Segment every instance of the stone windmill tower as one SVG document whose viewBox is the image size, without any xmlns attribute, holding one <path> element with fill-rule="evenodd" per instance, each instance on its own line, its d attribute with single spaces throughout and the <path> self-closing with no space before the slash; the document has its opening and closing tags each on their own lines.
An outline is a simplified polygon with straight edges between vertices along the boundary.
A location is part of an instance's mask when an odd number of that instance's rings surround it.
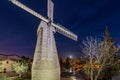
<svg viewBox="0 0 120 80">
<path fill-rule="evenodd" d="M 11 2 L 21 8 L 35 16 L 39 18 L 40 20 L 41 18 L 41 21 L 37 31 L 37 40 L 36 47 L 34 55 L 33 63 L 32 68 L 32 80 L 60 80 L 60 70 L 58 56 L 56 46 L 54 35 L 57 31 L 58 32 L 67 37 L 76 41 L 77 41 L 77 36 L 73 33 L 67 29 L 62 26 L 63 25 L 55 24 L 53 21 L 53 11 L 54 5 L 52 1 L 50 0 L 48 0 L 48 15 L 47 13 L 48 19 L 44 17 L 38 13 L 36 12 L 24 5 L 20 2 L 16 0 L 10 0 Z"/>
</svg>

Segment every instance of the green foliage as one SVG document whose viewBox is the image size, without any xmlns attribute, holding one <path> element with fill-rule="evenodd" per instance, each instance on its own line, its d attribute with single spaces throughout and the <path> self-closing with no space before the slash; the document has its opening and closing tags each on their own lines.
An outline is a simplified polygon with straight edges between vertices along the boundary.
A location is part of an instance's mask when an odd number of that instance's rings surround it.
<svg viewBox="0 0 120 80">
<path fill-rule="evenodd" d="M 7 80 L 7 76 L 4 75 L 0 75 L 0 80 Z"/>
<path fill-rule="evenodd" d="M 0 62 L 0 72 L 2 72 L 2 62 Z"/>
<path fill-rule="evenodd" d="M 19 73 L 19 77 L 21 77 L 21 74 L 27 72 L 28 70 L 28 64 L 24 62 L 16 62 L 11 66 L 13 67 L 13 71 L 15 71 L 18 75 Z"/>
</svg>

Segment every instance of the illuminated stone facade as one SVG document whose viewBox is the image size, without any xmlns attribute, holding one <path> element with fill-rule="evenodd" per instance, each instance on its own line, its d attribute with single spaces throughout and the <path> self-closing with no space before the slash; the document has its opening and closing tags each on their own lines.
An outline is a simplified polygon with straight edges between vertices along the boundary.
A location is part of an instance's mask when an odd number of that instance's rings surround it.
<svg viewBox="0 0 120 80">
<path fill-rule="evenodd" d="M 55 31 L 53 27 L 49 27 L 46 22 L 41 21 L 41 22 L 38 29 L 38 34 L 36 47 L 34 57 L 32 69 L 32 80 L 60 80 L 60 70 L 58 57 L 56 47 L 54 36 Z"/>
<path fill-rule="evenodd" d="M 13 71 L 12 66 L 13 63 L 17 61 L 22 61 L 24 59 L 19 56 L 15 55 L 6 55 L 0 54 L 0 63 L 2 63 L 1 67 L 0 65 L 1 69 L 0 72 L 7 73 L 8 72 L 12 72 Z"/>
<path fill-rule="evenodd" d="M 11 72 L 13 71 L 12 66 L 13 63 L 17 61 L 15 61 L 8 59 L 4 59 L 6 60 L 2 60 L 0 61 L 2 64 L 1 68 L 3 69 L 0 71 L 4 73 Z"/>
</svg>

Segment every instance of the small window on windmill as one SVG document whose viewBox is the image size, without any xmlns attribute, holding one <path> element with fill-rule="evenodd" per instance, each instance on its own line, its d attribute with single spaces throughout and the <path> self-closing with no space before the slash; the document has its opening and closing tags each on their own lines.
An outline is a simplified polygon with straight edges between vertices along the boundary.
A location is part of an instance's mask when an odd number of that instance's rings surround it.
<svg viewBox="0 0 120 80">
<path fill-rule="evenodd" d="M 6 61 L 7 64 L 9 64 L 9 61 Z"/>
</svg>

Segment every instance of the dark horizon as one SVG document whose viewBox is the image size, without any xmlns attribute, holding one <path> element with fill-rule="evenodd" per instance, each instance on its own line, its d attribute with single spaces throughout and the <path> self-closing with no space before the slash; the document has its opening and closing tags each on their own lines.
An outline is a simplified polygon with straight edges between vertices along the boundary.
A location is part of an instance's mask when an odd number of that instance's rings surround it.
<svg viewBox="0 0 120 80">
<path fill-rule="evenodd" d="M 78 41 L 76 42 L 60 34 L 56 33 L 55 36 L 58 53 L 60 57 L 67 57 L 70 55 L 74 55 L 72 56 L 77 57 L 81 55 L 80 45 L 81 45 L 82 40 L 89 36 L 98 37 L 103 38 L 106 25 L 107 26 L 108 26 L 111 36 L 115 39 L 117 43 L 120 43 L 120 36 L 119 38 L 120 32 L 120 14 L 120 5 L 120 1 L 116 0 L 90 0 L 77 0 L 75 1 L 71 0 L 67 1 L 63 0 L 53 0 L 54 4 L 54 22 L 58 23 L 62 25 L 71 31 L 78 35 Z M 25 11 L 11 3 L 10 1 L 6 0 L 2 0 L 0 4 L 0 11 L 1 9 L 0 16 L 0 54 L 4 54 L 8 55 L 12 54 L 16 54 L 20 56 L 24 55 L 25 56 L 33 57 L 35 47 L 36 43 L 37 33 L 37 29 L 40 22 L 40 20 L 34 16 Z M 18 0 L 21 2 L 25 5 L 36 11 L 46 17 L 47 11 L 47 0 Z"/>
</svg>

